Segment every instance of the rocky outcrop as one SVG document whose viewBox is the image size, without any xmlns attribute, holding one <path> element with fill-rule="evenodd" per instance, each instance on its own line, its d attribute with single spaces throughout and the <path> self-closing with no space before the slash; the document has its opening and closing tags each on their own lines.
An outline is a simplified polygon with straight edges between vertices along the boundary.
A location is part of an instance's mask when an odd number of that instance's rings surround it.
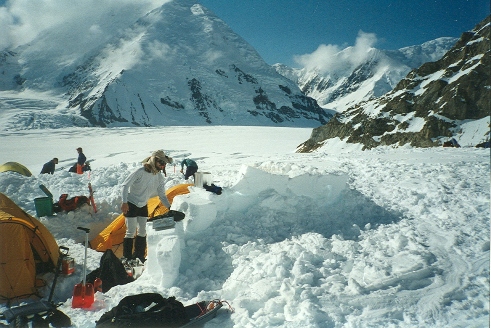
<svg viewBox="0 0 491 328">
<path fill-rule="evenodd" d="M 379 98 L 360 103 L 335 116 L 324 126 L 314 129 L 310 138 L 298 147 L 298 152 L 310 152 L 323 145 L 325 140 L 337 137 L 349 143 L 361 143 L 364 149 L 385 145 L 400 146 L 406 144 L 416 147 L 429 147 L 441 145 L 443 141 L 456 134 L 459 126 L 464 121 L 481 119 L 490 115 L 491 94 L 490 17 L 488 17 L 471 31 L 463 33 L 458 42 L 438 61 L 426 63 L 411 72 L 390 92 Z"/>
</svg>

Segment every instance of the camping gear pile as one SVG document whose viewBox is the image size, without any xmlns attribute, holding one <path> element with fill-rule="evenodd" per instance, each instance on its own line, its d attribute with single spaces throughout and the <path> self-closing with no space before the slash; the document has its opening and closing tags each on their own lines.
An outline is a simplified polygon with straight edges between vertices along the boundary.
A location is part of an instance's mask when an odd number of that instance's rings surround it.
<svg viewBox="0 0 491 328">
<path fill-rule="evenodd" d="M 128 326 L 149 327 L 175 327 L 179 328 L 188 327 L 195 327 L 201 325 L 215 317 L 219 309 L 227 302 L 218 300 L 204 301 L 186 306 L 173 297 L 165 298 L 159 294 L 155 293 L 145 293 L 143 294 L 133 295 L 123 298 L 117 306 L 102 315 L 100 319 L 96 322 L 96 327 L 124 327 Z M 233 311 L 229 304 L 229 310 Z"/>
<path fill-rule="evenodd" d="M 39 221 L 25 212 L 6 196 L 0 193 L 0 238 L 5 246 L 0 249 L 0 295 L 0 302 L 6 303 L 9 308 L 0 315 L 0 319 L 16 326 L 27 326 L 28 321 L 46 326 L 61 327 L 71 326 L 70 318 L 60 311 L 52 301 L 53 294 L 59 274 L 69 276 L 75 272 L 75 260 L 68 255 L 68 249 L 62 246 L 58 247 L 56 241 L 47 228 Z M 88 309 L 93 307 L 96 292 L 106 292 L 115 286 L 129 283 L 141 276 L 145 266 L 139 259 L 121 259 L 115 254 L 123 240 L 126 229 L 124 215 L 120 215 L 91 242 L 93 248 L 104 253 L 100 260 L 100 267 L 87 274 L 87 250 L 89 246 L 88 236 L 90 229 L 81 227 L 76 228 L 85 232 L 85 248 L 82 281 L 74 286 L 72 298 L 72 308 Z M 150 326 L 181 327 L 189 327 L 203 323 L 215 317 L 225 301 L 211 300 L 185 306 L 173 297 L 166 298 L 158 294 L 130 295 L 122 300 L 118 306 L 106 313 L 96 322 L 97 326 L 117 326 L 121 325 Z M 175 223 L 184 219 L 184 213 L 166 209 L 156 196 L 148 202 L 149 218 L 155 229 L 169 229 L 174 227 Z M 47 300 L 38 292 L 40 286 L 38 276 L 50 272 L 55 273 L 50 294 Z M 168 189 L 166 195 L 171 203 L 175 196 L 188 193 L 190 184 L 181 184 Z M 52 195 L 45 186 L 41 185 L 41 189 L 46 195 L 48 205 L 43 209 L 36 207 L 38 214 L 50 215 L 54 209 Z M 32 296 L 39 297 L 40 301 L 10 308 L 10 302 L 22 300 Z"/>
</svg>

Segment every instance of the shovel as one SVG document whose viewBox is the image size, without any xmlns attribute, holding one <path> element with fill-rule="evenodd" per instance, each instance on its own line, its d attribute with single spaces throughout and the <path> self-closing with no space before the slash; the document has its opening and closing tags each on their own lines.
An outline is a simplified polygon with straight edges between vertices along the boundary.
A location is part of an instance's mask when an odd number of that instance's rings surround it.
<svg viewBox="0 0 491 328">
<path fill-rule="evenodd" d="M 77 229 L 82 230 L 86 232 L 85 241 L 85 254 L 83 270 L 83 282 L 75 285 L 73 292 L 72 303 L 72 308 L 89 308 L 94 302 L 94 286 L 90 283 L 86 283 L 86 271 L 87 257 L 88 239 L 88 235 L 91 229 L 81 227 L 77 227 Z"/>
</svg>

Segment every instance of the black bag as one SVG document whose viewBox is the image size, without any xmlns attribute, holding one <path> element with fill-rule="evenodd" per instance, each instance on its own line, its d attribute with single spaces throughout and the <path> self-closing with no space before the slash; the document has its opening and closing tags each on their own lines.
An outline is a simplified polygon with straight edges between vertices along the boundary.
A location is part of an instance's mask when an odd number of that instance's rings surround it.
<svg viewBox="0 0 491 328">
<path fill-rule="evenodd" d="M 118 259 L 111 249 L 107 249 L 100 259 L 100 267 L 97 269 L 89 273 L 86 278 L 86 281 L 93 284 L 96 278 L 100 278 L 102 281 L 102 292 L 105 293 L 113 287 L 117 285 L 123 285 L 128 283 L 134 281 L 134 278 L 128 275 L 124 266 L 120 259 Z"/>
<path fill-rule="evenodd" d="M 148 219 L 149 222 L 164 218 L 173 217 L 173 220 L 176 222 L 182 221 L 185 217 L 185 213 L 179 211 L 173 210 L 169 210 L 169 211 L 163 214 L 152 217 Z"/>
<path fill-rule="evenodd" d="M 189 322 L 185 309 L 182 303 L 178 301 L 173 297 L 165 298 L 157 293 L 146 293 L 142 294 L 128 296 L 122 299 L 119 304 L 108 312 L 104 313 L 96 323 L 96 327 L 179 327 Z"/>
<path fill-rule="evenodd" d="M 203 187 L 204 189 L 210 192 L 212 192 L 218 195 L 221 195 L 222 191 L 222 187 L 216 186 L 216 185 L 212 183 L 211 186 L 204 184 Z"/>
</svg>

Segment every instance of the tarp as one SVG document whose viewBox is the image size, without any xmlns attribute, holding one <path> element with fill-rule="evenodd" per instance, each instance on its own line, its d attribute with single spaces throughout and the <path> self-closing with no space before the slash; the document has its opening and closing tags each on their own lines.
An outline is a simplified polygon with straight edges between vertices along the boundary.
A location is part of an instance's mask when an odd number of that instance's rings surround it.
<svg viewBox="0 0 491 328">
<path fill-rule="evenodd" d="M 1 165 L 0 166 L 0 172 L 11 171 L 16 172 L 28 177 L 32 176 L 31 172 L 24 166 L 22 164 L 15 162 L 8 162 Z"/>
<path fill-rule="evenodd" d="M 90 242 L 90 247 L 95 250 L 102 252 L 104 252 L 108 249 L 112 249 L 115 255 L 121 258 L 122 254 L 122 245 L 124 237 L 126 231 L 125 218 L 124 214 L 121 214 L 116 218 L 102 231 L 94 238 Z M 164 214 L 169 211 L 160 201 L 159 196 L 149 199 L 147 205 L 150 218 L 156 216 Z M 175 196 L 189 193 L 188 187 L 194 184 L 180 184 L 166 190 L 166 194 L 167 198 L 171 204 Z"/>
<path fill-rule="evenodd" d="M 36 283 L 36 275 L 51 271 L 55 268 L 59 255 L 59 249 L 56 241 L 47 228 L 39 221 L 25 212 L 4 194 L 0 193 L 0 238 L 2 247 L 0 247 L 0 302 L 7 302 L 11 300 L 26 298 L 38 294 Z"/>
</svg>

